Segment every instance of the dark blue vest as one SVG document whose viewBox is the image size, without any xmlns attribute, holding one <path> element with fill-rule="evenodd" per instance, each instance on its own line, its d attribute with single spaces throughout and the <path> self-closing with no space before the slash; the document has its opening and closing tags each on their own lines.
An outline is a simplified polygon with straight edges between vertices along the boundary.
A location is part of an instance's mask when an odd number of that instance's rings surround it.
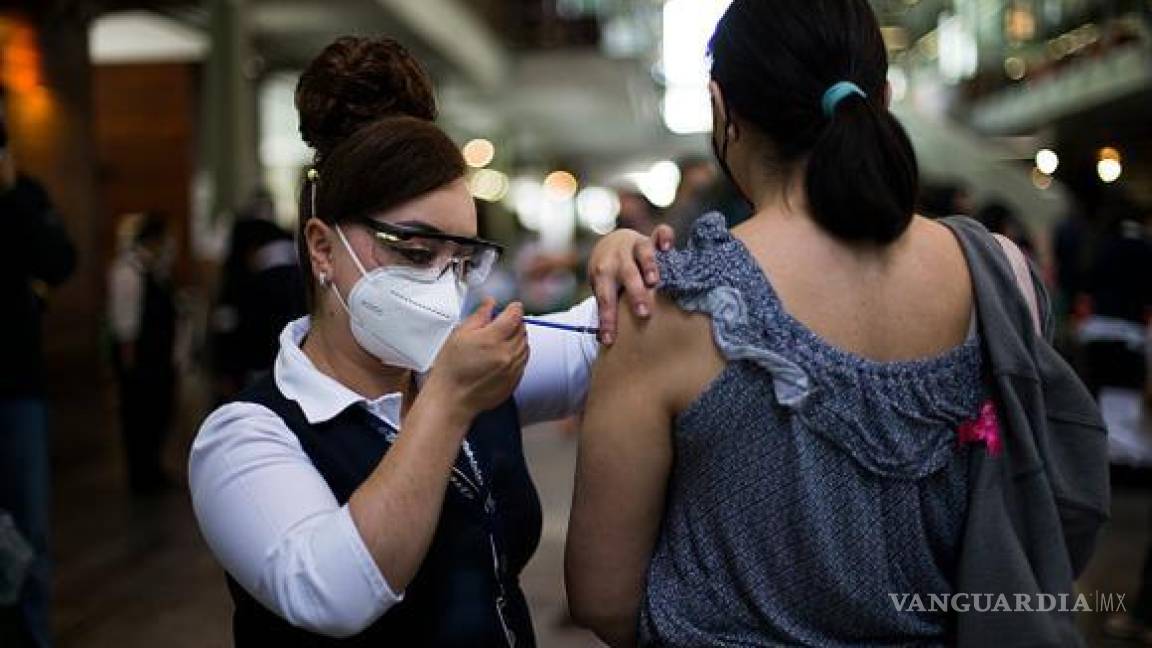
<svg viewBox="0 0 1152 648">
<path fill-rule="evenodd" d="M 495 504 L 494 513 L 486 513 L 483 501 L 465 496 L 449 483 L 433 542 L 417 574 L 404 593 L 405 598 L 362 633 L 349 639 L 331 639 L 294 627 L 262 605 L 229 576 L 228 583 L 235 605 L 233 624 L 236 647 L 295 646 L 416 646 L 471 647 L 508 645 L 497 608 L 502 590 L 504 617 L 519 647 L 536 645 L 528 607 L 518 583 L 519 574 L 539 543 L 542 520 L 540 504 L 525 463 L 516 406 L 511 398 L 498 408 L 479 415 L 466 435 Z M 265 406 L 283 419 L 342 506 L 374 470 L 390 446 L 386 438 L 386 426 L 360 406 L 350 407 L 328 422 L 310 425 L 298 405 L 281 394 L 270 376 L 246 389 L 236 400 Z M 499 578 L 493 561 L 489 529 L 501 557 Z M 472 475 L 467 458 L 460 452 L 455 466 L 466 475 Z"/>
</svg>

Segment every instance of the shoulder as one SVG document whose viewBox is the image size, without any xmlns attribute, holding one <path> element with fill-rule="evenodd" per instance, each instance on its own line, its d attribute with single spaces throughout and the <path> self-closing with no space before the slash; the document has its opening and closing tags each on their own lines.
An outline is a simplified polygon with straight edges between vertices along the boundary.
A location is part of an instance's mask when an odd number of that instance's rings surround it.
<svg viewBox="0 0 1152 648">
<path fill-rule="evenodd" d="M 684 311 L 668 296 L 652 293 L 653 310 L 648 318 L 640 318 L 634 313 L 631 301 L 625 298 L 619 305 L 617 342 L 601 352 L 602 364 L 611 367 L 618 383 L 628 385 L 629 389 L 642 391 L 668 404 L 671 410 L 679 410 L 678 404 L 691 399 L 703 385 L 721 370 L 726 362 L 713 342 L 711 322 L 709 315 Z"/>
<path fill-rule="evenodd" d="M 646 354 L 656 361 L 673 357 L 690 341 L 693 333 L 707 333 L 709 320 L 706 316 L 685 311 L 669 295 L 650 290 L 649 295 L 652 311 L 649 317 L 642 318 L 635 314 L 633 301 L 626 297 L 618 303 L 619 340 L 613 346 L 604 350 L 601 354 Z"/>
<path fill-rule="evenodd" d="M 199 429 L 194 446 L 204 441 L 210 441 L 217 437 L 225 437 L 252 432 L 270 431 L 268 430 L 290 432 L 282 418 L 267 406 L 247 401 L 233 401 L 220 406 L 211 412 L 205 419 Z"/>
<path fill-rule="evenodd" d="M 657 253 L 661 276 L 661 289 L 673 292 L 692 289 L 697 286 L 723 280 L 725 268 L 731 266 L 739 252 L 740 243 L 729 231 L 723 215 L 713 212 L 698 218 L 692 225 L 687 247 Z"/>
<path fill-rule="evenodd" d="M 303 453 L 299 441 L 279 415 L 266 406 L 250 402 L 232 402 L 218 407 L 202 423 L 192 445 L 189 457 L 190 480 L 194 482 L 204 468 L 214 465 L 234 466 L 239 462 L 258 460 L 262 455 L 286 451 Z"/>
<path fill-rule="evenodd" d="M 954 260 L 963 261 L 965 257 L 963 240 L 958 234 L 961 229 L 969 231 L 978 236 L 988 236 L 989 232 L 978 222 L 966 217 L 957 217 L 950 219 L 934 220 L 918 216 L 912 222 L 913 234 L 926 245 L 948 255 Z"/>
<path fill-rule="evenodd" d="M 965 217 L 955 217 L 947 219 L 934 220 L 918 216 L 913 219 L 907 236 L 910 243 L 906 250 L 917 267 L 926 272 L 939 271 L 954 275 L 959 279 L 965 278 L 968 273 L 968 265 L 963 240 L 960 235 L 962 230 L 969 230 L 973 233 L 987 235 L 987 231 L 979 223 Z M 962 282 L 956 286 L 967 288 L 970 282 Z"/>
</svg>

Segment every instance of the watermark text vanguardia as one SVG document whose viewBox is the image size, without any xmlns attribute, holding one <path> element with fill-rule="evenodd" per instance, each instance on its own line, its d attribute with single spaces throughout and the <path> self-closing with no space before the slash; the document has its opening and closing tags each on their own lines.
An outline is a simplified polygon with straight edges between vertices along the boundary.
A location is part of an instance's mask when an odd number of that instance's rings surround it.
<svg viewBox="0 0 1152 648">
<path fill-rule="evenodd" d="M 985 613 L 992 612 L 1101 612 L 1105 613 L 1126 612 L 1124 594 L 1097 591 L 1075 594 L 1018 593 L 1014 594 L 968 593 L 934 594 L 892 593 L 888 595 L 897 612 L 954 612 L 958 613 L 975 612 Z"/>
</svg>

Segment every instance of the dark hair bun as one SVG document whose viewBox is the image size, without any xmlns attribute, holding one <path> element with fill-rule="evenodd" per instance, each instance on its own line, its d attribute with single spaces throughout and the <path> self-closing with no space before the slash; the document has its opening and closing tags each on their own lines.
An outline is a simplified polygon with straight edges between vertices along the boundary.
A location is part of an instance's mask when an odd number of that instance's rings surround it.
<svg viewBox="0 0 1152 648">
<path fill-rule="evenodd" d="M 318 156 L 323 157 L 356 130 L 380 118 L 406 116 L 431 121 L 435 121 L 437 109 L 430 79 L 418 62 L 403 46 L 390 38 L 371 38 L 346 36 L 338 39 L 323 50 L 311 63 L 300 77 L 296 91 L 295 101 L 300 121 L 300 132 L 304 141 L 316 150 Z"/>
</svg>

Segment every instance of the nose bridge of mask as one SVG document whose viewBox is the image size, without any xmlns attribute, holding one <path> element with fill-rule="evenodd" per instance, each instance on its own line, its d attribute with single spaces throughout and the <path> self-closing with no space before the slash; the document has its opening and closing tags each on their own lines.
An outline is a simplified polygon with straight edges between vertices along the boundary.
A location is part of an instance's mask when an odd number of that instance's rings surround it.
<svg viewBox="0 0 1152 648">
<path fill-rule="evenodd" d="M 415 284 L 408 284 L 408 288 L 419 286 L 416 290 L 401 290 L 399 286 L 393 285 L 388 287 L 397 300 L 409 303 L 414 308 L 425 311 L 443 320 L 458 320 L 465 289 L 453 273 L 449 272 L 434 282 L 427 283 L 419 282 Z"/>
</svg>

